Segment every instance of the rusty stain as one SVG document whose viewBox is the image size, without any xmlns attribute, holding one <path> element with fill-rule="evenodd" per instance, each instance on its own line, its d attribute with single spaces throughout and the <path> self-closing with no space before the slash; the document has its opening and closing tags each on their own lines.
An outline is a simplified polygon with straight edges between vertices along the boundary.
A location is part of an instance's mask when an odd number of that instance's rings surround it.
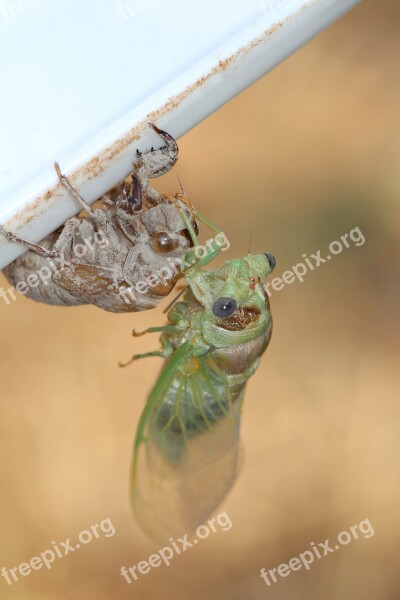
<svg viewBox="0 0 400 600">
<path fill-rule="evenodd" d="M 216 75 L 227 70 L 233 63 L 241 59 L 262 43 L 275 32 L 280 29 L 289 18 L 277 23 L 247 45 L 240 48 L 231 56 L 219 61 L 208 73 L 202 76 L 194 83 L 177 95 L 172 97 L 160 108 L 151 112 L 145 119 L 129 131 L 124 137 L 117 140 L 74 172 L 67 175 L 72 182 L 77 178 L 89 181 L 95 178 L 105 171 L 112 162 L 128 147 L 134 142 L 139 140 L 142 134 L 147 128 L 149 122 L 155 122 L 176 108 L 188 97 Z M 15 221 L 21 222 L 25 225 L 41 214 L 45 212 L 47 203 L 56 200 L 53 193 L 62 188 L 61 184 L 57 184 L 37 198 L 20 212 L 13 216 L 11 220 L 14 224 L 15 230 Z"/>
</svg>

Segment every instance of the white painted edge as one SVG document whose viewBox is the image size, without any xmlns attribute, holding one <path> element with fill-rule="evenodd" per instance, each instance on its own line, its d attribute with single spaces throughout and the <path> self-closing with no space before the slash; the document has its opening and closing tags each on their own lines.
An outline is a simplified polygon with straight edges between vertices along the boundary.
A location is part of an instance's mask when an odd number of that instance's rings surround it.
<svg viewBox="0 0 400 600">
<path fill-rule="evenodd" d="M 308 0 L 288 18 L 268 30 L 251 28 L 234 37 L 217 52 L 191 67 L 189 71 L 148 99 L 128 115 L 110 131 L 104 132 L 93 142 L 91 155 L 82 156 L 72 164 L 61 165 L 63 171 L 82 194 L 88 203 L 92 203 L 128 175 L 137 149 L 144 151 L 152 145 L 157 146 L 159 139 L 154 132 L 147 127 L 147 122 L 152 121 L 173 135 L 177 139 L 286 58 L 313 37 L 362 0 Z M 0 221 L 13 232 L 31 241 L 38 242 L 79 211 L 79 207 L 60 184 L 55 174 L 52 178 L 36 187 L 19 191 L 18 199 L 10 199 L 8 212 L 0 215 Z M 0 242 L 0 270 L 24 252 L 24 248 L 16 244 Z M 16 205 L 25 207 L 17 211 L 12 209 Z"/>
</svg>

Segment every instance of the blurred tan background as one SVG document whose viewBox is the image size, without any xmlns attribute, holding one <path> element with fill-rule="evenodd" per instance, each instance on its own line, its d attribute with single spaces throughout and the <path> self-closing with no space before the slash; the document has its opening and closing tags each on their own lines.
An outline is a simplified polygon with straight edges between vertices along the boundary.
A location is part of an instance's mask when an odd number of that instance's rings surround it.
<svg viewBox="0 0 400 600">
<path fill-rule="evenodd" d="M 247 391 L 243 419 L 244 465 L 235 487 L 222 506 L 233 522 L 231 531 L 214 534 L 197 547 L 174 559 L 170 567 L 160 566 L 128 587 L 119 570 L 145 559 L 159 549 L 144 537 L 133 520 L 128 501 L 128 472 L 135 429 L 148 392 L 160 368 L 160 359 L 148 359 L 121 372 L 116 363 L 135 352 L 158 348 L 157 336 L 133 340 L 129 332 L 163 322 L 162 308 L 140 315 L 111 315 L 91 307 L 64 309 L 37 304 L 22 298 L 8 306 L 0 298 L 1 426 L 0 566 L 13 567 L 61 541 L 110 516 L 117 535 L 97 540 L 53 564 L 53 569 L 37 571 L 10 587 L 0 577 L 0 597 L 22 600 L 136 598 L 246 600 L 254 599 L 391 600 L 399 598 L 399 451 L 399 333 L 400 101 L 400 7 L 397 0 L 365 0 L 359 7 L 181 140 L 178 171 L 197 208 L 225 230 L 232 244 L 224 259 L 246 254 L 252 233 L 252 252 L 271 251 L 277 258 L 276 276 L 319 249 L 326 255 L 329 243 L 358 226 L 367 240 L 362 247 L 352 246 L 299 282 L 271 295 L 275 328 L 271 345 Z M 271 569 L 309 548 L 310 543 L 330 538 L 366 518 L 376 530 L 373 538 L 357 540 L 329 556 L 267 588 L 259 575 L 260 567 Z M 177 188 L 176 172 L 157 182 L 160 189 L 172 192 Z"/>
</svg>

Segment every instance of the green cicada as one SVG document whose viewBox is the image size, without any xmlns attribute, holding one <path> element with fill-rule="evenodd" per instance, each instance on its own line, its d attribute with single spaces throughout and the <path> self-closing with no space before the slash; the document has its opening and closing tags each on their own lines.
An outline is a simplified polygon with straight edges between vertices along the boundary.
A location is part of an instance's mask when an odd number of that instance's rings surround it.
<svg viewBox="0 0 400 600">
<path fill-rule="evenodd" d="M 191 532 L 214 512 L 234 482 L 238 469 L 240 415 L 245 386 L 247 381 L 255 371 L 271 337 L 272 323 L 269 301 L 262 283 L 275 266 L 275 259 L 271 254 L 253 255 L 226 262 L 221 268 L 214 270 L 200 270 L 218 254 L 219 249 L 201 247 L 203 251 L 200 259 L 198 249 L 200 245 L 190 221 L 185 220 L 195 246 L 186 253 L 184 275 L 188 284 L 182 301 L 176 302 L 168 312 L 169 325 L 150 328 L 146 332 L 161 332 L 161 350 L 133 356 L 129 362 L 147 356 L 160 356 L 165 358 L 165 364 L 144 408 L 137 430 L 132 468 L 132 502 L 137 521 L 145 533 L 159 542 L 173 535 Z M 196 219 L 210 226 L 218 236 L 221 232 L 196 213 Z"/>
</svg>

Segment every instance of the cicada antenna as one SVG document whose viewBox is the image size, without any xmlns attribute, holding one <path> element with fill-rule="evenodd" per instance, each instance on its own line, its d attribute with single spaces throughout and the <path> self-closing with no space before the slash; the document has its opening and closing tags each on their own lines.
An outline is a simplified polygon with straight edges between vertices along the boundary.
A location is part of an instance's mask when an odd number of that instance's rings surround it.
<svg viewBox="0 0 400 600">
<path fill-rule="evenodd" d="M 168 306 L 164 309 L 163 314 L 167 313 L 188 288 L 188 286 L 184 286 L 175 297 L 168 305 Z"/>
<path fill-rule="evenodd" d="M 188 197 L 188 195 L 185 190 L 182 183 L 180 176 L 180 174 L 177 175 L 178 179 L 179 185 L 181 189 L 182 194 L 186 197 Z"/>
<path fill-rule="evenodd" d="M 248 255 L 250 255 L 251 248 L 252 244 L 253 237 L 253 233 L 251 233 L 249 245 L 248 251 Z"/>
</svg>

